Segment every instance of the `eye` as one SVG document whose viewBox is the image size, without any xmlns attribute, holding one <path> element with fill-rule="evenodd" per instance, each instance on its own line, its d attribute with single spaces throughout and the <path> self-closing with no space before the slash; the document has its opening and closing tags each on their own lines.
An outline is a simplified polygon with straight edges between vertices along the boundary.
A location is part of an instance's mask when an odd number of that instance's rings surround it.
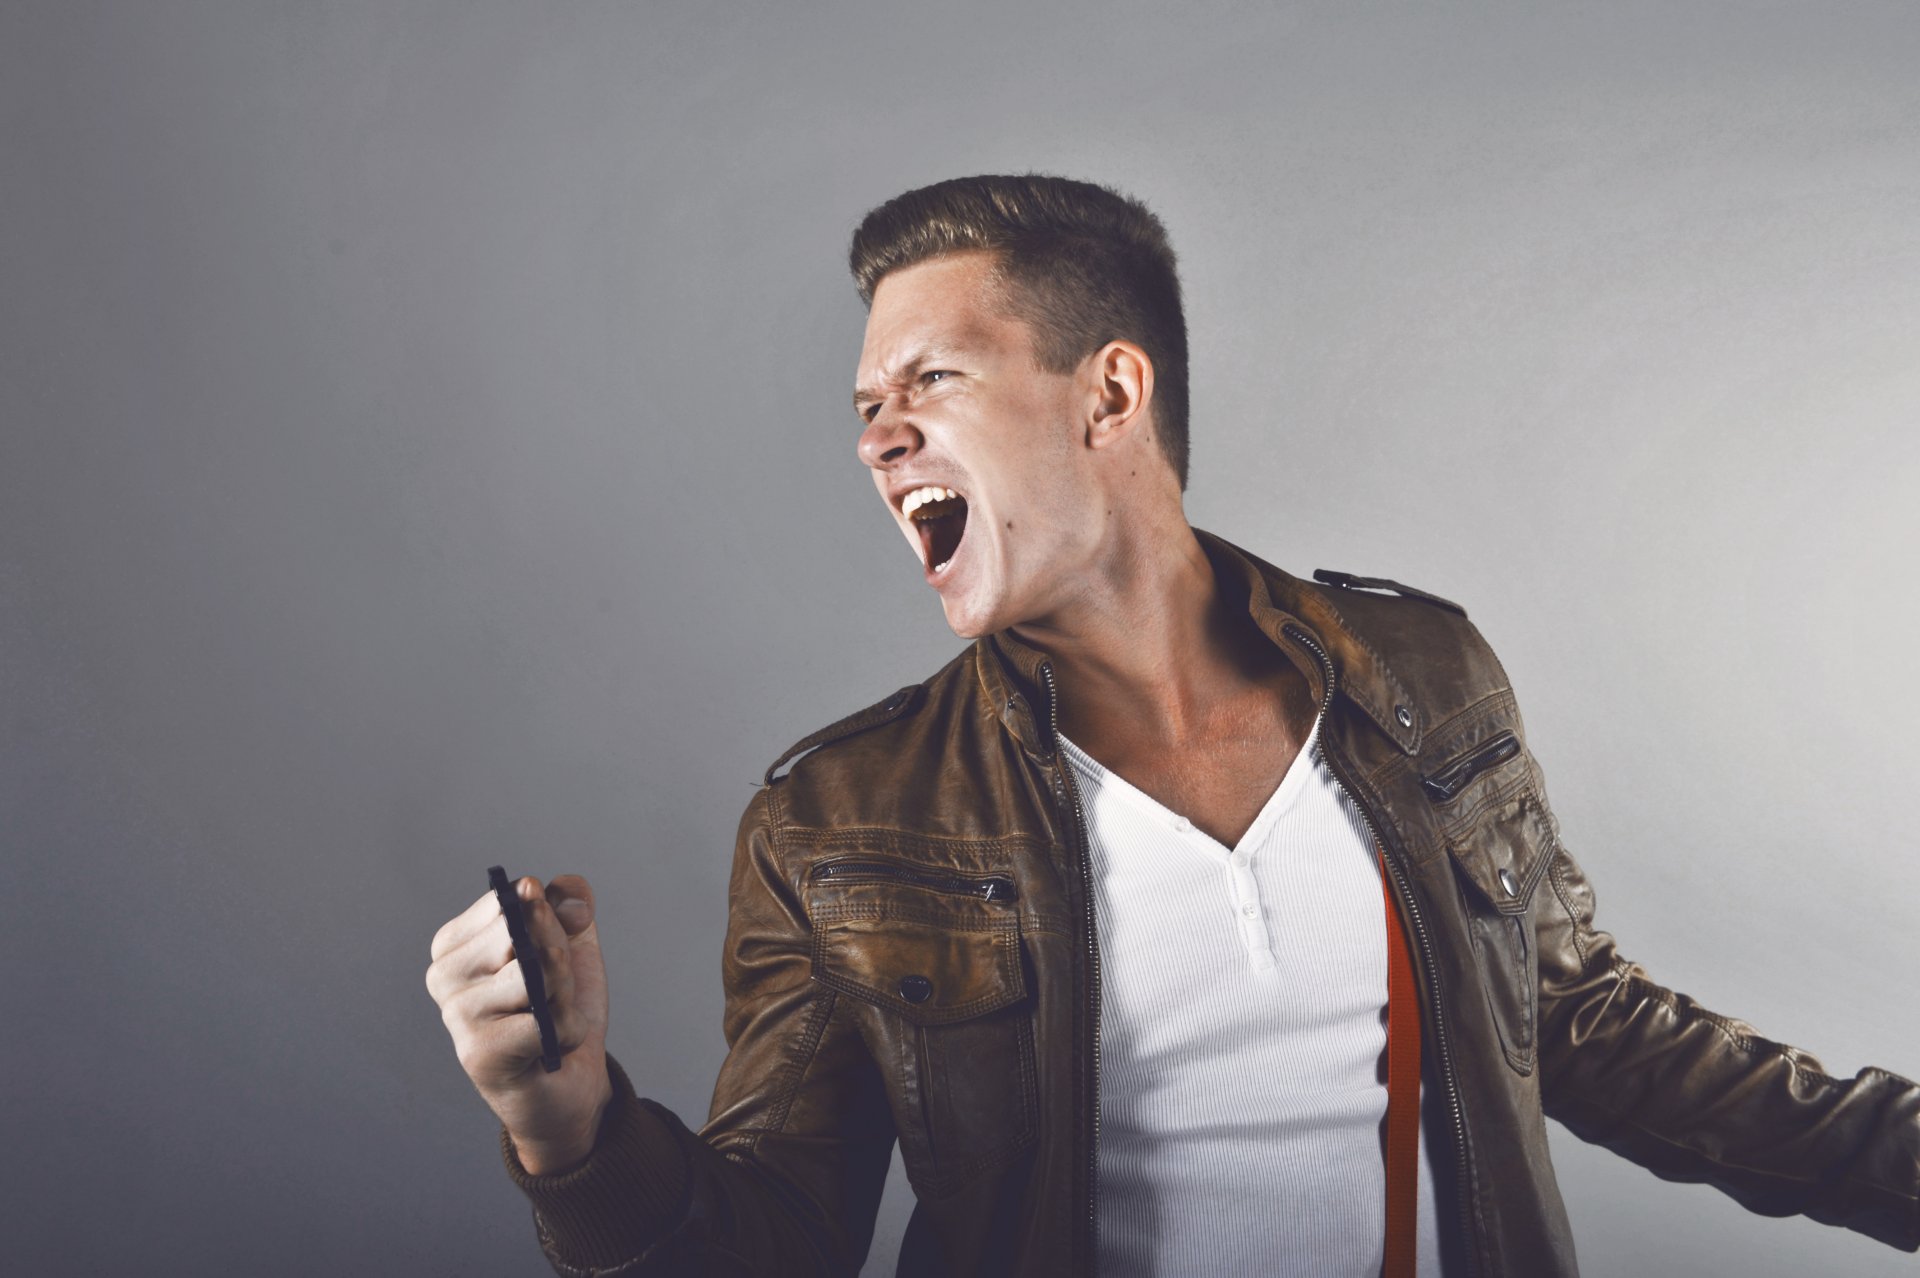
<svg viewBox="0 0 1920 1278">
<path fill-rule="evenodd" d="M 922 382 L 930 383 L 938 379 L 947 379 L 955 375 L 951 370 L 936 369 L 925 372 L 921 375 Z"/>
</svg>

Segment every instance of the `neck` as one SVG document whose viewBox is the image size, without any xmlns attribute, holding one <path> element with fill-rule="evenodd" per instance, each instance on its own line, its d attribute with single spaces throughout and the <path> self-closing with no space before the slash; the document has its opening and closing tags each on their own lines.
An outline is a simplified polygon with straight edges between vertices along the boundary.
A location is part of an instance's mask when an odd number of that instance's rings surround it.
<svg viewBox="0 0 1920 1278">
<path fill-rule="evenodd" d="M 1051 615 L 1013 627 L 1016 637 L 1050 657 L 1061 685 L 1061 730 L 1085 747 L 1119 734 L 1174 749 L 1207 731 L 1210 716 L 1250 686 L 1270 679 L 1286 658 L 1250 624 L 1245 607 L 1220 588 L 1210 559 L 1178 510 L 1158 528 L 1133 522 L 1136 531 L 1116 544 L 1086 577 L 1071 604 Z"/>
</svg>

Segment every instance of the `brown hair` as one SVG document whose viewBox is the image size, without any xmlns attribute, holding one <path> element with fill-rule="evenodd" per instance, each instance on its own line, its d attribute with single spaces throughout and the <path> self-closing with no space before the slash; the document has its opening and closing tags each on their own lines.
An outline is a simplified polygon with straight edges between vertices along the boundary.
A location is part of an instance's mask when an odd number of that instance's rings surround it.
<svg viewBox="0 0 1920 1278">
<path fill-rule="evenodd" d="M 1036 359 L 1048 372 L 1068 372 L 1109 341 L 1126 338 L 1146 351 L 1155 372 L 1153 416 L 1159 442 L 1184 491 L 1188 476 L 1188 399 L 1187 340 L 1175 258 L 1163 224 L 1142 202 L 1098 184 L 1031 173 L 955 178 L 906 192 L 869 211 L 854 234 L 848 260 L 863 302 L 870 306 L 878 284 L 888 273 L 948 253 L 985 249 L 998 255 L 997 275 L 1008 287 L 1009 311 L 1033 330 Z"/>
</svg>

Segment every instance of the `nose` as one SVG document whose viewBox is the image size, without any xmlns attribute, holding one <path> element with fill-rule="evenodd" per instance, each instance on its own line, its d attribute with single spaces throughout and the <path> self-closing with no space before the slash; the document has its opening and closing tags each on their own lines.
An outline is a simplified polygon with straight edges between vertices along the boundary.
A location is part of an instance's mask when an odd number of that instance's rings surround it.
<svg viewBox="0 0 1920 1278">
<path fill-rule="evenodd" d="M 876 470 L 888 469 L 910 458 L 919 450 L 923 441 L 918 428 L 911 423 L 895 398 L 891 397 L 883 402 L 860 436 L 857 445 L 857 454 L 864 464 Z"/>
</svg>

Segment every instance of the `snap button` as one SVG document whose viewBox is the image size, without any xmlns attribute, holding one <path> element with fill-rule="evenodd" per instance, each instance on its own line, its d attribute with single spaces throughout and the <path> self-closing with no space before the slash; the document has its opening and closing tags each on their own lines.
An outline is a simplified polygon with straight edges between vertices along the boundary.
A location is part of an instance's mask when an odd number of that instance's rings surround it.
<svg viewBox="0 0 1920 1278">
<path fill-rule="evenodd" d="M 1517 882 L 1512 874 L 1508 869 L 1503 868 L 1499 871 L 1498 878 L 1501 886 L 1506 895 L 1510 897 L 1517 895 Z"/>
<path fill-rule="evenodd" d="M 929 979 L 921 975 L 909 975 L 902 978 L 898 987 L 901 998 L 911 1003 L 918 1004 L 926 1001 L 932 996 L 933 986 Z"/>
<path fill-rule="evenodd" d="M 1395 709 L 1395 716 L 1398 723 L 1404 728 L 1410 728 L 1413 724 L 1413 714 L 1409 707 L 1399 704 Z"/>
</svg>

